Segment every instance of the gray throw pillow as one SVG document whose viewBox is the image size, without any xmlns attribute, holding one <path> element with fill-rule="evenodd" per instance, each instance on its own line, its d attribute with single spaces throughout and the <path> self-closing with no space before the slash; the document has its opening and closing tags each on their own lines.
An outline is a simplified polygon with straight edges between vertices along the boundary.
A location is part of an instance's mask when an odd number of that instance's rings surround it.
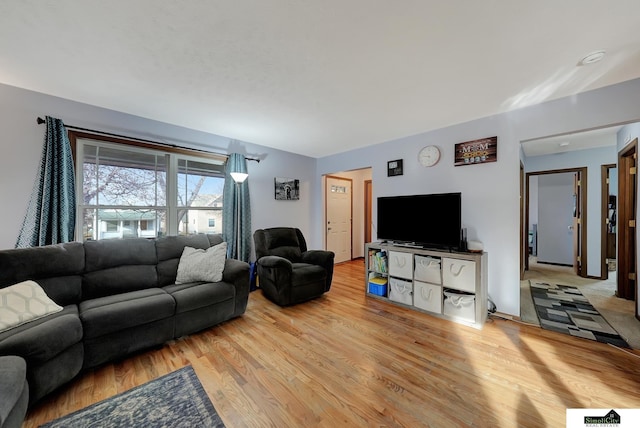
<svg viewBox="0 0 640 428">
<path fill-rule="evenodd" d="M 177 284 L 201 281 L 212 282 L 218 282 L 222 280 L 222 275 L 226 259 L 227 243 L 223 243 L 213 246 L 205 250 L 185 246 L 178 266 L 176 281 Z"/>
</svg>

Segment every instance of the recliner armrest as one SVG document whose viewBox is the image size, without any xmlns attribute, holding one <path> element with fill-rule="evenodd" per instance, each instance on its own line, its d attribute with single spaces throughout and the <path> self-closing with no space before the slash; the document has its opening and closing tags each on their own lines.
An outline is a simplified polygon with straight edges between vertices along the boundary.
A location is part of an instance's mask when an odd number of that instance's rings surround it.
<svg viewBox="0 0 640 428">
<path fill-rule="evenodd" d="M 309 250 L 301 254 L 303 263 L 308 263 L 323 266 L 332 265 L 335 255 L 332 251 L 319 250 Z"/>
<path fill-rule="evenodd" d="M 309 250 L 302 253 L 302 262 L 322 266 L 327 272 L 325 291 L 329 291 L 331 286 L 334 267 L 334 263 L 335 253 L 331 251 L 319 250 Z"/>
<path fill-rule="evenodd" d="M 291 262 L 283 257 L 275 256 L 264 256 L 259 259 L 258 262 L 259 265 L 266 268 L 284 269 L 291 272 L 293 267 Z"/>
</svg>

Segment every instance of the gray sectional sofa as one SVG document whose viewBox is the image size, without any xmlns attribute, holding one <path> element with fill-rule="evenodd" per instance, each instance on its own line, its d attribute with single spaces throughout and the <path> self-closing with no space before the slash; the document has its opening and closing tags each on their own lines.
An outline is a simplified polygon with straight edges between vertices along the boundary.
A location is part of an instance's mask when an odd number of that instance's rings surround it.
<svg viewBox="0 0 640 428">
<path fill-rule="evenodd" d="M 61 311 L 0 333 L 0 356 L 18 356 L 25 360 L 30 405 L 73 378 L 84 369 L 89 369 L 150 347 L 159 346 L 169 340 L 202 330 L 243 314 L 247 306 L 249 291 L 249 264 L 231 259 L 225 260 L 222 281 L 214 283 L 199 281 L 176 285 L 178 264 L 185 246 L 206 249 L 223 242 L 221 235 L 170 236 L 154 239 L 133 239 L 78 242 L 23 249 L 0 250 L 0 289 L 29 279 L 37 282 L 51 299 L 63 307 Z"/>
</svg>

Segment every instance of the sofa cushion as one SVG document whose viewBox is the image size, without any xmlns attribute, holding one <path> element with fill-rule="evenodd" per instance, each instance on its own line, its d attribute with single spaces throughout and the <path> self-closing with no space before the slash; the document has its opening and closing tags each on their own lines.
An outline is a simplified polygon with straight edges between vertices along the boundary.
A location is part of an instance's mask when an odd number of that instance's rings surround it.
<svg viewBox="0 0 640 428">
<path fill-rule="evenodd" d="M 291 280 L 293 287 L 303 286 L 309 283 L 322 282 L 326 279 L 327 271 L 321 266 L 302 263 L 293 263 L 292 278 Z"/>
<path fill-rule="evenodd" d="M 299 241 L 296 232 L 294 228 L 272 228 L 266 235 L 266 244 L 268 249 L 273 249 L 278 247 L 289 246 L 299 247 Z"/>
<path fill-rule="evenodd" d="M 84 270 L 84 248 L 82 243 L 76 242 L 60 244 L 37 247 L 2 250 L 0 252 L 0 271 L 2 275 L 0 279 L 0 287 L 30 279 L 36 280 L 41 278 L 79 274 Z"/>
<path fill-rule="evenodd" d="M 185 246 L 187 246 L 198 249 L 206 249 L 212 246 L 212 241 L 217 244 L 223 241 L 220 235 L 215 235 L 195 234 L 197 235 L 175 236 L 167 236 L 156 239 L 156 249 L 158 262 L 157 266 L 158 284 L 161 287 L 175 283 L 177 275 L 177 268 Z"/>
<path fill-rule="evenodd" d="M 82 300 L 86 300 L 106 296 L 149 288 L 157 287 L 157 278 L 156 267 L 157 259 L 154 240 L 140 238 L 122 239 L 91 241 L 85 241 L 86 271 L 83 277 L 82 294 Z"/>
<path fill-rule="evenodd" d="M 181 257 L 184 247 L 189 246 L 195 248 L 206 249 L 213 245 L 211 245 L 207 235 L 203 234 L 195 234 L 197 235 L 166 236 L 156 239 L 156 248 L 158 261 L 162 261 Z"/>
<path fill-rule="evenodd" d="M 87 273 L 84 275 L 82 288 L 83 292 L 82 299 L 86 301 L 91 299 L 157 287 L 157 274 L 155 266 L 151 265 L 142 265 L 128 266 L 126 265 Z"/>
<path fill-rule="evenodd" d="M 5 331 L 18 326 L 62 310 L 63 308 L 50 299 L 41 287 L 34 281 L 28 280 L 0 289 L 0 332 Z"/>
<path fill-rule="evenodd" d="M 209 306 L 235 298 L 235 287 L 225 282 L 209 283 L 204 283 L 196 283 L 174 284 L 169 286 L 163 287 L 163 290 L 170 294 L 176 300 L 176 314 L 187 312 L 192 310 Z"/>
<path fill-rule="evenodd" d="M 175 300 L 163 290 L 156 288 L 141 290 L 102 297 L 85 301 L 80 304 L 79 309 L 84 331 L 84 339 L 90 339 L 100 336 L 153 322 L 159 320 L 172 317 L 175 312 Z"/>
<path fill-rule="evenodd" d="M 226 241 L 207 249 L 197 249 L 185 246 L 178 265 L 176 283 L 184 283 L 200 281 L 211 282 L 218 282 L 222 280 L 222 274 L 225 264 L 227 248 Z"/>
<path fill-rule="evenodd" d="M 265 244 L 268 251 L 268 254 L 285 258 L 293 262 L 301 262 L 302 252 L 300 248 L 299 241 L 295 228 L 272 228 L 265 235 Z"/>
<path fill-rule="evenodd" d="M 153 240 L 141 238 L 134 238 L 130 239 L 120 239 L 92 241 L 88 241 L 84 242 L 86 259 L 86 272 L 90 272 L 105 269 L 122 266 L 133 265 L 155 265 L 157 262 L 155 244 Z"/>
<path fill-rule="evenodd" d="M 17 355 L 22 357 L 30 364 L 36 365 L 49 360 L 71 346 L 81 341 L 83 336 L 82 325 L 78 316 L 78 310 L 76 305 L 67 305 L 61 311 L 20 326 L 0 334 L 0 355 Z"/>
<path fill-rule="evenodd" d="M 50 298 L 58 304 L 62 306 L 77 304 L 81 301 L 82 293 L 82 275 L 70 275 L 68 276 L 64 276 L 44 278 L 38 278 L 36 281 L 43 289 Z"/>
<path fill-rule="evenodd" d="M 276 256 L 282 257 L 292 262 L 299 262 L 301 259 L 301 252 L 299 248 L 291 246 L 284 247 L 280 247 L 270 250 L 270 254 Z"/>
<path fill-rule="evenodd" d="M 80 276 L 84 269 L 85 263 L 85 254 L 83 244 L 78 242 L 27 248 L 0 250 L 0 288 L 27 280 L 33 280 L 39 283 L 51 299 L 62 306 L 79 303 L 81 295 L 81 287 Z"/>
</svg>

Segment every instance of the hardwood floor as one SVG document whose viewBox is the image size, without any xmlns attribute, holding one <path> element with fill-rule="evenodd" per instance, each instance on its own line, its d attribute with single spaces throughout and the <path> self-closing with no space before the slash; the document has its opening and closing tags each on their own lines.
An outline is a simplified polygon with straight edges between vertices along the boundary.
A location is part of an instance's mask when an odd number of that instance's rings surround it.
<svg viewBox="0 0 640 428">
<path fill-rule="evenodd" d="M 211 400 L 227 427 L 334 427 L 403 426 L 550 427 L 565 426 L 565 408 L 640 408 L 640 351 L 627 352 L 611 346 L 555 333 L 511 321 L 491 319 L 481 331 L 364 297 L 364 263 L 360 260 L 337 265 L 331 291 L 319 299 L 289 308 L 281 308 L 266 300 L 259 291 L 252 292 L 245 315 L 208 330 L 83 374 L 64 388 L 51 395 L 30 411 L 24 426 L 32 427 L 74 411 L 189 364 L 193 366 Z"/>
</svg>

